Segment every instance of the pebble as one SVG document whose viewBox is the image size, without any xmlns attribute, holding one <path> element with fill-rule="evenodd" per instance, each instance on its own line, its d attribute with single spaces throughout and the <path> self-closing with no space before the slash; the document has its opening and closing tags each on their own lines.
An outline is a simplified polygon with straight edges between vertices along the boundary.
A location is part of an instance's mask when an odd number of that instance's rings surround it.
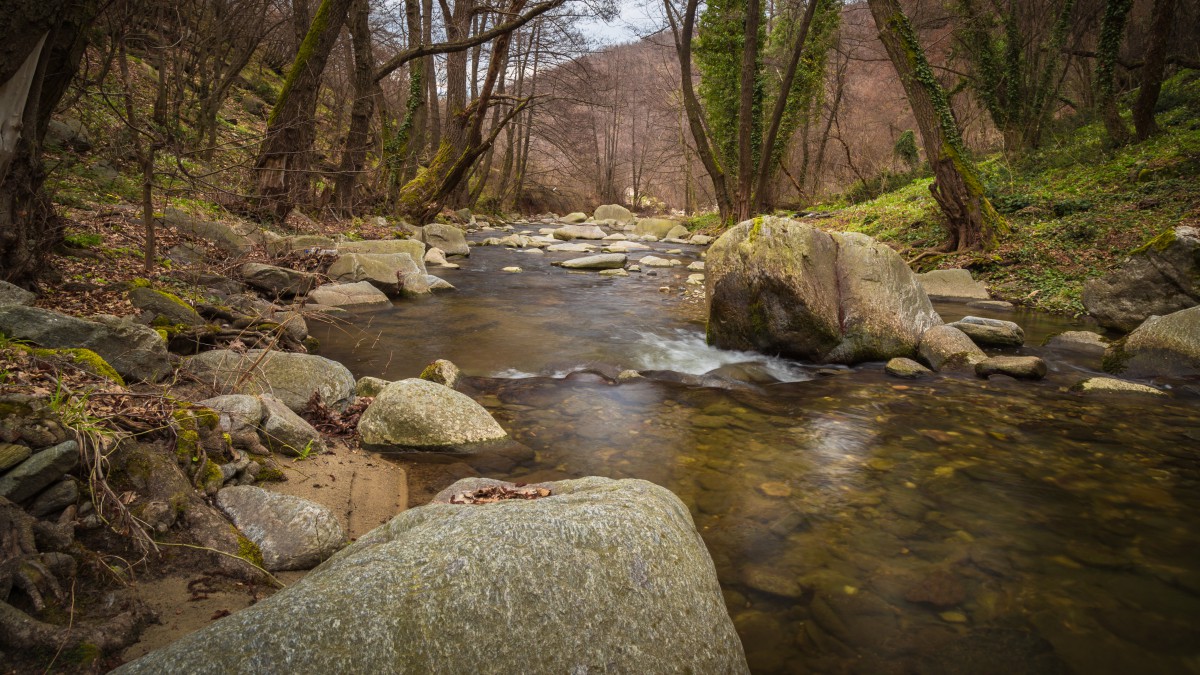
<svg viewBox="0 0 1200 675">
<path fill-rule="evenodd" d="M 503 267 L 502 270 L 503 272 L 514 273 L 519 273 L 523 271 L 521 267 L 515 266 Z"/>
<path fill-rule="evenodd" d="M 781 498 L 790 496 L 792 492 L 791 488 L 787 485 L 781 482 L 765 482 L 759 485 L 759 490 L 764 494 L 770 497 L 776 497 Z"/>
</svg>

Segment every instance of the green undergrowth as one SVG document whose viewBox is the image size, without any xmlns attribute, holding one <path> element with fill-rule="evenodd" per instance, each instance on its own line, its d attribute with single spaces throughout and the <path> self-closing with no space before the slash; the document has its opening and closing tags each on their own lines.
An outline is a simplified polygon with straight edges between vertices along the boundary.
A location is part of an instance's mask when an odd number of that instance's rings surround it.
<svg viewBox="0 0 1200 675">
<path fill-rule="evenodd" d="M 1041 148 L 1016 159 L 999 154 L 979 158 L 979 168 L 989 199 L 1014 228 L 992 251 L 941 254 L 935 250 L 946 240 L 944 219 L 930 193 L 931 178 L 919 178 L 868 201 L 852 205 L 845 196 L 823 206 L 836 208 L 832 217 L 816 221 L 826 229 L 864 232 L 894 247 L 921 272 L 936 268 L 965 267 L 988 284 L 994 296 L 1043 310 L 1074 314 L 1084 312 L 1081 297 L 1083 282 L 1119 266 L 1127 256 L 1176 225 L 1200 223 L 1200 74 L 1184 73 L 1167 81 L 1156 116 L 1162 132 L 1146 141 L 1117 148 L 1111 148 L 1100 120 L 1085 121 L 1051 139 Z"/>
</svg>

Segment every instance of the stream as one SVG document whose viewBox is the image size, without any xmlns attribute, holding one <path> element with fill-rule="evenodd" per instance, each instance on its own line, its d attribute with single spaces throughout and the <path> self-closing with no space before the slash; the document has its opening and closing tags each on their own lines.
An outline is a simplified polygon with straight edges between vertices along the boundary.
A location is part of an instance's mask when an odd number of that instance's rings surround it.
<svg viewBox="0 0 1200 675">
<path fill-rule="evenodd" d="M 687 504 L 715 563 L 725 599 L 754 673 L 1200 673 L 1200 399 L 1193 388 L 1168 397 L 1085 397 L 1066 390 L 1099 368 L 1087 359 L 1038 347 L 1051 334 L 1084 327 L 1072 320 L 1029 312 L 990 314 L 951 304 L 936 305 L 947 322 L 969 313 L 1015 320 L 1026 330 L 1026 348 L 1004 351 L 1045 357 L 1051 374 L 1037 383 L 947 375 L 917 381 L 886 377 L 881 363 L 831 368 L 706 347 L 701 286 L 688 286 L 686 264 L 699 258 L 702 248 L 656 242 L 647 254 L 683 260 L 683 266 L 610 278 L 550 266 L 581 254 L 532 254 L 499 247 L 474 247 L 460 270 L 429 269 L 458 288 L 356 316 L 350 324 L 312 326 L 324 356 L 344 363 L 357 377 L 414 378 L 433 359 L 449 359 L 470 377 L 468 390 L 529 453 L 426 458 L 409 477 L 427 481 L 426 494 L 470 473 L 526 482 L 595 475 L 645 479 L 669 488 Z M 646 377 L 615 383 L 616 372 L 642 370 Z"/>
</svg>

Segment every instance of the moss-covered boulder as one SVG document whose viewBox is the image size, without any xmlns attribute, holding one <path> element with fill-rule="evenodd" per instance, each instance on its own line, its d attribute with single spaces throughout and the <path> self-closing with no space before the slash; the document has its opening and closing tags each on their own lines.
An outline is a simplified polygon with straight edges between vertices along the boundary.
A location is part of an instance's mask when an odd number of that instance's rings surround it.
<svg viewBox="0 0 1200 675">
<path fill-rule="evenodd" d="M 751 350 L 826 363 L 852 363 L 913 356 L 923 332 L 942 323 L 910 269 L 894 251 L 867 236 L 854 233 L 828 233 L 801 222 L 783 218 L 767 217 L 746 221 L 726 232 L 710 247 L 706 264 L 706 287 L 709 308 L 708 341 L 715 346 L 727 349 Z"/>
<path fill-rule="evenodd" d="M 531 672 L 558 673 L 748 673 L 743 649 L 724 605 L 713 564 L 684 504 L 668 490 L 645 481 L 589 478 L 546 484 L 553 496 L 480 505 L 437 503 L 406 511 L 359 539 L 293 585 L 271 597 L 118 669 L 116 673 L 224 673 L 235 672 L 388 673 Z M 477 486 L 470 481 L 452 486 L 451 492 Z"/>
<path fill-rule="evenodd" d="M 238 352 L 227 350 L 213 350 L 184 359 L 182 370 L 220 394 L 275 394 L 290 410 L 301 412 L 314 394 L 318 394 L 325 404 L 335 409 L 343 409 L 352 401 L 355 379 L 349 370 L 339 363 L 319 356 L 307 354 L 257 350 Z"/>
<path fill-rule="evenodd" d="M 1135 251 L 1121 267 L 1104 276 L 1085 283 L 1082 298 L 1085 308 L 1101 325 L 1125 331 L 1131 331 L 1152 315 L 1164 316 L 1200 304 L 1200 227 L 1178 226 L 1165 232 Z"/>
<path fill-rule="evenodd" d="M 417 239 L 429 247 L 435 247 L 440 249 L 448 256 L 460 256 L 469 257 L 470 251 L 462 230 L 454 226 L 441 223 L 431 223 L 420 228 L 417 233 Z"/>
<path fill-rule="evenodd" d="M 330 267 L 326 275 L 335 281 L 346 283 L 366 281 L 390 296 L 409 295 L 418 295 L 428 293 L 430 289 L 423 266 L 418 264 L 408 253 L 373 254 L 369 253 L 349 253 L 341 255 Z"/>
<path fill-rule="evenodd" d="M 491 416 L 488 411 L 469 397 L 446 386 L 422 379 L 412 378 L 389 383 L 375 398 L 360 418 L 358 431 L 363 443 L 369 445 L 432 450 L 444 448 L 455 448 L 468 452 L 473 445 L 507 438 L 507 433 Z"/>
<path fill-rule="evenodd" d="M 99 316 L 85 320 L 40 308 L 13 305 L 0 307 L 0 332 L 10 337 L 27 341 L 46 348 L 57 349 L 81 348 L 95 352 L 122 377 L 146 381 L 158 381 L 172 371 L 165 344 L 159 334 L 149 327 L 126 319 L 108 316 Z"/>
<path fill-rule="evenodd" d="M 1200 376 L 1200 305 L 1163 316 L 1151 316 L 1123 340 L 1113 344 L 1106 353 L 1103 363 L 1105 370 L 1128 377 L 1165 377 L 1176 378 Z"/>
<path fill-rule="evenodd" d="M 138 286 L 129 290 L 127 294 L 131 303 L 143 312 L 143 322 L 152 324 L 161 319 L 173 325 L 201 326 L 205 322 L 194 309 L 179 297 L 171 293 L 142 286 Z"/>
</svg>

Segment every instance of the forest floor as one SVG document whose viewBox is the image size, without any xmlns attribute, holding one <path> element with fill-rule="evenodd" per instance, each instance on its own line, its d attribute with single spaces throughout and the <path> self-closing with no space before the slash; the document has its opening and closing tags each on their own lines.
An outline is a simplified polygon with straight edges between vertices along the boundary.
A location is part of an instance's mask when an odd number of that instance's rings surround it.
<svg viewBox="0 0 1200 675">
<path fill-rule="evenodd" d="M 1007 220 L 1012 231 L 1002 234 L 994 251 L 941 253 L 938 248 L 945 238 L 944 221 L 929 191 L 931 177 L 916 177 L 875 198 L 853 204 L 847 196 L 815 208 L 830 215 L 819 222 L 827 229 L 864 232 L 898 249 L 917 271 L 963 266 L 988 285 L 994 296 L 1036 309 L 1078 315 L 1085 312 L 1081 300 L 1083 282 L 1121 265 L 1128 254 L 1165 230 L 1180 225 L 1200 226 L 1200 74 L 1187 70 L 1166 83 L 1159 102 L 1157 119 L 1162 131 L 1145 142 L 1112 148 L 1099 119 L 1050 134 L 1043 146 L 1016 159 L 998 153 L 982 158 L 979 164 L 991 202 Z"/>
</svg>

